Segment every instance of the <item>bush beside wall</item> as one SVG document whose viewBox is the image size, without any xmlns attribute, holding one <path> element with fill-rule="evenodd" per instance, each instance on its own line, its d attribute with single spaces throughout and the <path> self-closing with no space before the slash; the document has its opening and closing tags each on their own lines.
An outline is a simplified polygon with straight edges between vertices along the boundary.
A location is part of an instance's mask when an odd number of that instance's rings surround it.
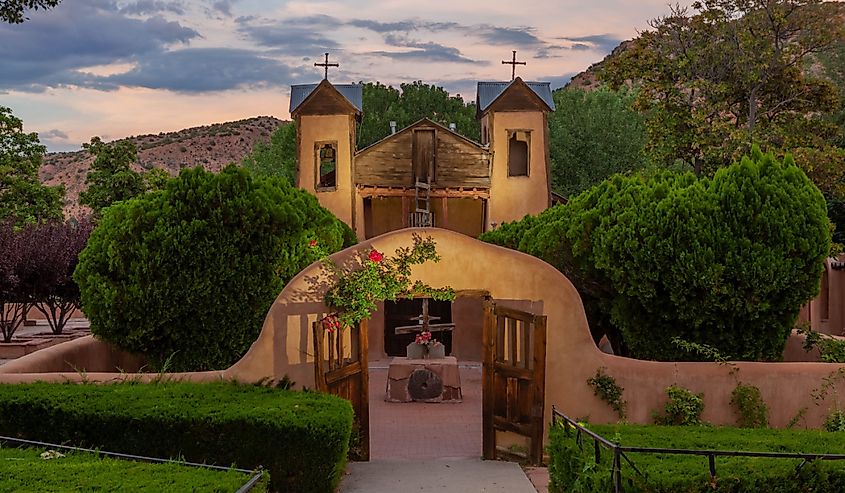
<svg viewBox="0 0 845 493">
<path fill-rule="evenodd" d="M 829 493 L 845 491 L 845 471 L 842 461 L 817 461 L 806 464 L 796 473 L 800 459 L 777 459 L 716 457 L 716 481 L 710 481 L 707 456 L 662 455 L 626 453 L 646 478 L 639 476 L 623 459 L 623 492 L 713 492 L 754 493 L 762 491 L 773 493 L 802 492 Z M 845 453 L 845 443 L 841 434 L 814 430 L 799 431 L 791 430 L 723 428 L 626 425 L 589 425 L 590 429 L 602 436 L 626 446 L 808 453 Z M 567 435 L 561 426 L 555 425 L 550 429 L 550 492 L 602 492 L 613 491 L 611 480 L 612 453 L 603 448 L 601 462 L 596 465 L 592 440 L 583 436 L 583 449 L 577 445 L 573 430 Z"/>
<path fill-rule="evenodd" d="M 354 413 L 348 401 L 326 394 L 292 391 L 231 383 L 85 384 L 36 384 L 0 385 L 0 435 L 97 448 L 110 451 L 166 458 L 183 458 L 188 461 L 251 468 L 261 465 L 270 472 L 272 489 L 282 492 L 332 492 L 344 469 Z"/>
</svg>

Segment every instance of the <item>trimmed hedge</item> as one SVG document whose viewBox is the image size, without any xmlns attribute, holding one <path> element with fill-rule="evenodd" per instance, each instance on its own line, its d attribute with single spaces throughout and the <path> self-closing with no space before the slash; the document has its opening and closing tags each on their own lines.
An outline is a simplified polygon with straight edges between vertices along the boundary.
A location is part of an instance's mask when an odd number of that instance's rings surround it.
<svg viewBox="0 0 845 493">
<path fill-rule="evenodd" d="M 40 455 L 49 449 L 24 448 L 0 448 L 0 461 L 2 472 L 0 479 L 0 491 L 7 492 L 35 491 L 46 492 L 101 491 L 135 493 L 158 493 L 164 491 L 179 491 L 229 493 L 236 491 L 248 481 L 251 475 L 234 471 L 221 471 L 175 464 L 148 463 L 102 457 L 89 453 L 59 450 L 65 456 L 44 460 Z M 252 491 L 258 493 L 267 489 L 268 477 L 264 472 L 264 478 L 257 483 Z"/>
<path fill-rule="evenodd" d="M 180 458 L 190 461 L 252 469 L 262 464 L 270 473 L 271 487 L 280 492 L 332 492 L 344 471 L 354 411 L 348 401 L 327 394 L 291 391 L 257 386 L 228 383 L 86 384 L 35 384 L 0 384 L 0 435 L 4 435 L 163 458 Z"/>
<path fill-rule="evenodd" d="M 817 461 L 808 463 L 796 472 L 801 460 L 730 457 L 716 457 L 717 480 L 710 481 L 707 456 L 662 455 L 635 453 L 626 453 L 645 477 L 640 476 L 623 460 L 623 492 L 707 492 L 756 493 L 762 491 L 773 493 L 812 492 L 821 493 L 845 491 L 845 464 L 841 461 Z M 589 425 L 590 429 L 604 437 L 628 446 L 807 453 L 845 453 L 843 434 L 812 430 L 743 429 L 733 428 L 620 425 Z M 613 491 L 611 480 L 612 453 L 603 448 L 601 462 L 596 465 L 592 440 L 583 436 L 583 451 L 577 444 L 572 429 L 567 435 L 559 424 L 551 427 L 549 451 L 550 492 L 602 492 Z"/>
</svg>

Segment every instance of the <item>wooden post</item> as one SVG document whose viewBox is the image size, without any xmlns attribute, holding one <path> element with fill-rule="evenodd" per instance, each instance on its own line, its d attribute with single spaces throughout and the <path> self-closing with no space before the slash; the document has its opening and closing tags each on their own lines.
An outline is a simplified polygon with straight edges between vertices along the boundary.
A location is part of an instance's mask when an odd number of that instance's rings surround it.
<svg viewBox="0 0 845 493">
<path fill-rule="evenodd" d="M 494 332 L 496 328 L 496 319 L 493 302 L 489 298 L 484 301 L 483 344 L 483 374 L 482 391 L 483 413 L 482 417 L 483 425 L 483 458 L 489 460 L 496 460 L 495 433 L 493 425 L 494 389 Z"/>
<path fill-rule="evenodd" d="M 542 463 L 543 457 L 543 438 L 545 409 L 545 396 L 546 344 L 546 330 L 547 320 L 546 316 L 535 316 L 533 322 L 533 339 L 534 349 L 533 360 L 534 372 L 533 385 L 534 389 L 532 417 L 533 431 L 531 439 L 532 448 L 530 452 L 531 460 L 538 465 Z M 526 353 L 530 349 L 526 348 Z"/>
<path fill-rule="evenodd" d="M 368 366 L 368 320 L 363 320 L 359 323 L 358 332 L 359 341 L 358 346 L 359 351 L 358 360 L 361 366 L 361 381 L 360 397 L 361 401 L 358 418 L 359 422 L 359 430 L 361 437 L 362 460 L 369 461 L 370 455 L 370 446 L 369 407 L 369 389 Z"/>
</svg>

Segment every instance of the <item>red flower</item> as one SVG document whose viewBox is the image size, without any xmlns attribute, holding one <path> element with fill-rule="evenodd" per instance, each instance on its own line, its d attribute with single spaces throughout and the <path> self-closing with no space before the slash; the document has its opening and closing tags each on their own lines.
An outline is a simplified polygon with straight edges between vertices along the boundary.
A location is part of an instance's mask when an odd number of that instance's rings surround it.
<svg viewBox="0 0 845 493">
<path fill-rule="evenodd" d="M 312 248 L 316 247 L 317 245 L 317 241 L 316 239 L 312 239 L 309 243 L 309 247 Z"/>
<path fill-rule="evenodd" d="M 381 262 L 384 258 L 384 254 L 374 249 L 369 253 L 368 259 L 372 262 L 376 263 Z"/>
</svg>

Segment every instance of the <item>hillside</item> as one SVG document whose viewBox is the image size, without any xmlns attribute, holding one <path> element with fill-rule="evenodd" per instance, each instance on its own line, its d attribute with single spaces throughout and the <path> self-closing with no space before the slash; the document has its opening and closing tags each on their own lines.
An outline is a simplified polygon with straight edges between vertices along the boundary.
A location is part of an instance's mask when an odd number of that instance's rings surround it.
<svg viewBox="0 0 845 493">
<path fill-rule="evenodd" d="M 845 81 L 845 42 L 840 42 L 826 55 L 811 57 L 807 64 L 807 70 L 811 75 L 829 79 L 842 88 Z M 617 56 L 629 48 L 634 40 L 625 40 L 602 60 L 593 64 L 584 71 L 572 77 L 563 89 L 573 88 L 577 89 L 590 90 L 598 88 L 601 84 L 598 76 L 607 61 Z M 832 9 L 831 15 L 838 16 L 845 25 L 845 2 L 827 2 L 823 5 Z"/>
<path fill-rule="evenodd" d="M 139 161 L 133 166 L 138 172 L 158 167 L 175 176 L 183 167 L 203 166 L 208 171 L 218 171 L 227 164 L 240 161 L 259 142 L 267 142 L 275 129 L 287 122 L 268 116 L 260 116 L 242 120 L 190 128 L 174 132 L 134 136 L 124 139 L 135 143 L 139 151 Z M 94 159 L 86 150 L 74 152 L 48 153 L 40 170 L 41 181 L 49 185 L 64 184 L 66 189 L 65 215 L 78 216 L 86 209 L 78 204 L 79 193 L 85 188 L 85 178 Z"/>
</svg>

